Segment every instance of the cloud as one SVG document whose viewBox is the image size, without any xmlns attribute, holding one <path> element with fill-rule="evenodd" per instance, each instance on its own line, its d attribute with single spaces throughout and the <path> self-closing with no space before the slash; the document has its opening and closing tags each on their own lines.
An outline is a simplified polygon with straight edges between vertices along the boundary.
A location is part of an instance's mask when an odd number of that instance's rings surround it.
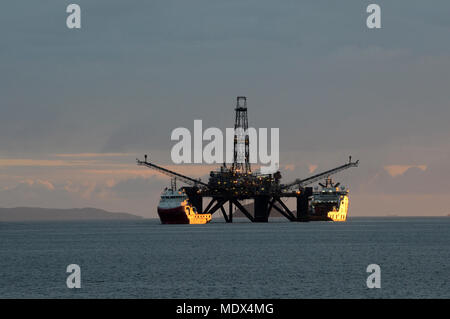
<svg viewBox="0 0 450 319">
<path fill-rule="evenodd" d="M 450 211 L 448 207 L 448 194 L 369 194 L 371 193 L 354 195 L 350 193 L 349 216 L 390 216 L 394 215 L 403 216 L 446 216 Z"/>
<path fill-rule="evenodd" d="M 66 159 L 62 160 L 48 159 L 41 159 L 19 158 L 0 158 L 0 166 L 7 167 L 79 167 L 98 166 L 125 167 L 129 164 L 124 164 L 107 162 L 98 160 L 86 160 Z"/>
<path fill-rule="evenodd" d="M 1 207 L 33 206 L 48 207 L 69 207 L 77 202 L 76 198 L 71 196 L 68 192 L 58 185 L 56 185 L 50 181 L 38 179 L 34 180 L 28 179 L 18 183 L 17 185 L 11 186 L 0 190 L 0 199 Z"/>
<path fill-rule="evenodd" d="M 426 165 L 388 165 L 383 168 L 393 177 L 394 177 L 402 175 L 408 170 L 412 168 L 418 168 L 424 171 L 428 168 L 427 167 Z"/>
<path fill-rule="evenodd" d="M 18 188 L 23 188 L 24 185 L 30 188 L 31 189 L 41 189 L 43 188 L 50 191 L 56 190 L 53 184 L 49 181 L 38 179 L 37 180 L 27 179 L 28 180 L 21 181 L 18 186 L 15 187 Z"/>
<path fill-rule="evenodd" d="M 21 167 L 25 166 L 44 167 L 67 166 L 73 166 L 74 164 L 67 161 L 57 160 L 47 160 L 31 159 L 15 158 L 11 158 L 9 159 L 0 159 L 0 166 L 7 167 Z M 84 164 L 82 163 L 77 163 L 80 164 Z"/>
<path fill-rule="evenodd" d="M 146 178 L 139 177 L 135 178 L 132 178 L 120 181 L 110 188 L 110 190 L 120 197 L 134 198 L 145 199 L 153 192 L 159 194 L 163 187 L 168 185 L 168 181 L 163 181 L 153 178 Z"/>
<path fill-rule="evenodd" d="M 80 190 L 80 185 L 78 185 L 72 181 L 67 181 L 63 187 L 64 190 L 70 193 L 78 193 Z"/>
<path fill-rule="evenodd" d="M 55 190 L 55 188 L 53 184 L 50 181 L 46 181 L 40 180 L 39 179 L 35 182 L 39 185 L 41 185 L 45 187 L 49 190 Z"/>
<path fill-rule="evenodd" d="M 318 167 L 318 165 L 313 164 L 309 164 L 311 165 L 308 165 L 308 170 L 310 174 L 314 173 Z"/>
<path fill-rule="evenodd" d="M 55 154 L 56 157 L 69 158 L 93 158 L 112 157 L 127 157 L 134 156 L 137 154 L 133 153 L 65 153 L 61 154 Z"/>
<path fill-rule="evenodd" d="M 293 164 L 288 164 L 284 166 L 285 170 L 293 171 L 295 169 L 295 165 Z"/>
<path fill-rule="evenodd" d="M 359 180 L 360 185 L 357 190 L 358 194 L 383 194 L 398 195 L 402 194 L 417 195 L 436 194 L 434 195 L 450 194 L 450 169 L 443 159 L 442 163 L 441 161 L 430 164 L 414 165 L 388 165 L 370 174 L 366 174 Z M 429 202 L 431 209 L 436 203 Z"/>
</svg>

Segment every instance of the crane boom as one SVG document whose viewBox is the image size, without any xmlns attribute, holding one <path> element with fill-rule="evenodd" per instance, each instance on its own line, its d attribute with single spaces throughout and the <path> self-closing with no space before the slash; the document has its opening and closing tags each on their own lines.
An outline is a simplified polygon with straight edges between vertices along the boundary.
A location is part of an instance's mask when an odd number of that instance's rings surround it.
<svg viewBox="0 0 450 319">
<path fill-rule="evenodd" d="M 147 155 L 145 155 L 145 160 L 143 161 L 138 160 L 140 159 L 136 159 L 138 165 L 145 166 L 156 170 L 168 176 L 173 177 L 189 185 L 196 186 L 200 185 L 207 186 L 209 186 L 207 184 L 200 181 L 181 174 L 167 169 L 147 161 Z"/>
<path fill-rule="evenodd" d="M 335 174 L 346 169 L 353 167 L 357 167 L 359 163 L 359 160 L 352 162 L 350 156 L 349 161 L 349 162 L 345 164 L 340 166 L 326 171 L 312 176 L 305 179 L 297 179 L 293 182 L 289 183 L 290 184 L 281 185 L 281 189 L 283 190 L 287 190 L 296 186 L 301 187 L 311 184 L 331 175 Z"/>
</svg>

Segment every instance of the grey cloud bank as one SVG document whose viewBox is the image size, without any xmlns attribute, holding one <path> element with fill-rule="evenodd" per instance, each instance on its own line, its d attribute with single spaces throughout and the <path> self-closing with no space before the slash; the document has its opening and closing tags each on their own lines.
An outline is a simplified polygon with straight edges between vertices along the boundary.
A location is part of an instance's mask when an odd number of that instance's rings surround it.
<svg viewBox="0 0 450 319">
<path fill-rule="evenodd" d="M 201 118 L 206 126 L 224 128 L 233 125 L 234 96 L 244 94 L 249 97 L 249 118 L 251 127 L 280 127 L 281 165 L 296 164 L 296 174 L 308 175 L 307 164 L 316 164 L 325 169 L 343 161 L 351 154 L 361 160 L 361 167 L 343 176 L 358 193 L 392 194 L 398 192 L 436 194 L 448 190 L 449 126 L 450 41 L 449 1 L 434 1 L 432 5 L 423 1 L 377 1 L 382 7 L 382 29 L 376 31 L 365 28 L 365 8 L 370 1 L 149 1 L 76 1 L 82 8 L 83 28 L 77 32 L 65 28 L 65 8 L 69 2 L 55 0 L 43 2 L 5 1 L 0 12 L 0 97 L 0 155 L 31 158 L 56 153 L 101 152 L 128 152 L 157 154 L 154 159 L 162 163 L 170 160 L 170 131 L 177 127 L 191 127 L 194 119 Z M 10 205 L 27 205 L 25 184 L 10 185 L 7 198 Z M 384 166 L 395 165 L 428 165 L 425 171 L 409 171 L 397 178 L 387 175 Z M 133 193 L 140 205 L 121 200 L 122 206 L 131 205 L 131 212 L 143 211 L 148 201 L 143 193 Z M 117 192 L 125 192 L 126 183 L 146 183 L 130 177 L 117 184 Z M 11 177 L 12 169 L 0 166 L 0 180 Z M 86 200 L 79 196 L 66 201 L 72 205 L 84 206 Z M 381 172 L 386 175 L 369 186 L 365 185 Z M 33 170 L 46 181 L 47 171 Z M 162 183 L 147 191 L 155 193 Z M 21 186 L 15 194 L 10 190 Z"/>
</svg>

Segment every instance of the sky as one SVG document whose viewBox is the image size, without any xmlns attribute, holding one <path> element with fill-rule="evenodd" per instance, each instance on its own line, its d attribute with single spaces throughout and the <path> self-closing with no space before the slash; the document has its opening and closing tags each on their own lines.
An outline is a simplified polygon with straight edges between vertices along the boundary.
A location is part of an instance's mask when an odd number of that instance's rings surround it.
<svg viewBox="0 0 450 319">
<path fill-rule="evenodd" d="M 450 40 L 450 2 L 441 0 L 432 1 L 342 1 L 194 0 L 188 1 L 48 0 L 38 1 L 8 0 L 3 2 L 0 16 L 0 207 L 35 206 L 55 208 L 90 207 L 127 212 L 147 217 L 156 217 L 156 207 L 161 189 L 170 184 L 168 178 L 148 169 L 136 166 L 136 158 L 148 153 L 155 162 L 191 176 L 207 178 L 209 170 L 216 166 L 173 164 L 169 154 L 175 142 L 170 140 L 171 131 L 179 126 L 193 129 L 194 119 L 203 119 L 203 127 L 233 127 L 235 97 L 242 94 L 248 97 L 249 126 L 280 129 L 280 167 L 284 182 L 337 166 L 347 161 L 349 155 L 360 160 L 360 166 L 339 174 L 334 178 L 350 188 L 350 216 L 442 216 L 450 213 L 447 201 L 450 194 Z M 382 29 L 370 30 L 366 27 L 366 8 L 371 2 L 381 5 Z M 82 25 L 80 31 L 66 28 L 66 8 L 69 3 L 80 4 Z"/>
</svg>

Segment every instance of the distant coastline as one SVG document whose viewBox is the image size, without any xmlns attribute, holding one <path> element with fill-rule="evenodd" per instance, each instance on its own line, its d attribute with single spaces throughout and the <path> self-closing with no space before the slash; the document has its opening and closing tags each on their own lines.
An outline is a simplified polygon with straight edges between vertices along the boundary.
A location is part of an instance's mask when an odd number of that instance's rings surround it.
<svg viewBox="0 0 450 319">
<path fill-rule="evenodd" d="M 16 207 L 14 208 L 0 208 L 0 222 L 21 221 L 72 221 L 95 220 L 134 220 L 143 219 L 143 217 L 121 212 L 110 212 L 105 210 L 94 208 L 84 208 L 62 209 L 43 208 L 37 207 Z"/>
</svg>

